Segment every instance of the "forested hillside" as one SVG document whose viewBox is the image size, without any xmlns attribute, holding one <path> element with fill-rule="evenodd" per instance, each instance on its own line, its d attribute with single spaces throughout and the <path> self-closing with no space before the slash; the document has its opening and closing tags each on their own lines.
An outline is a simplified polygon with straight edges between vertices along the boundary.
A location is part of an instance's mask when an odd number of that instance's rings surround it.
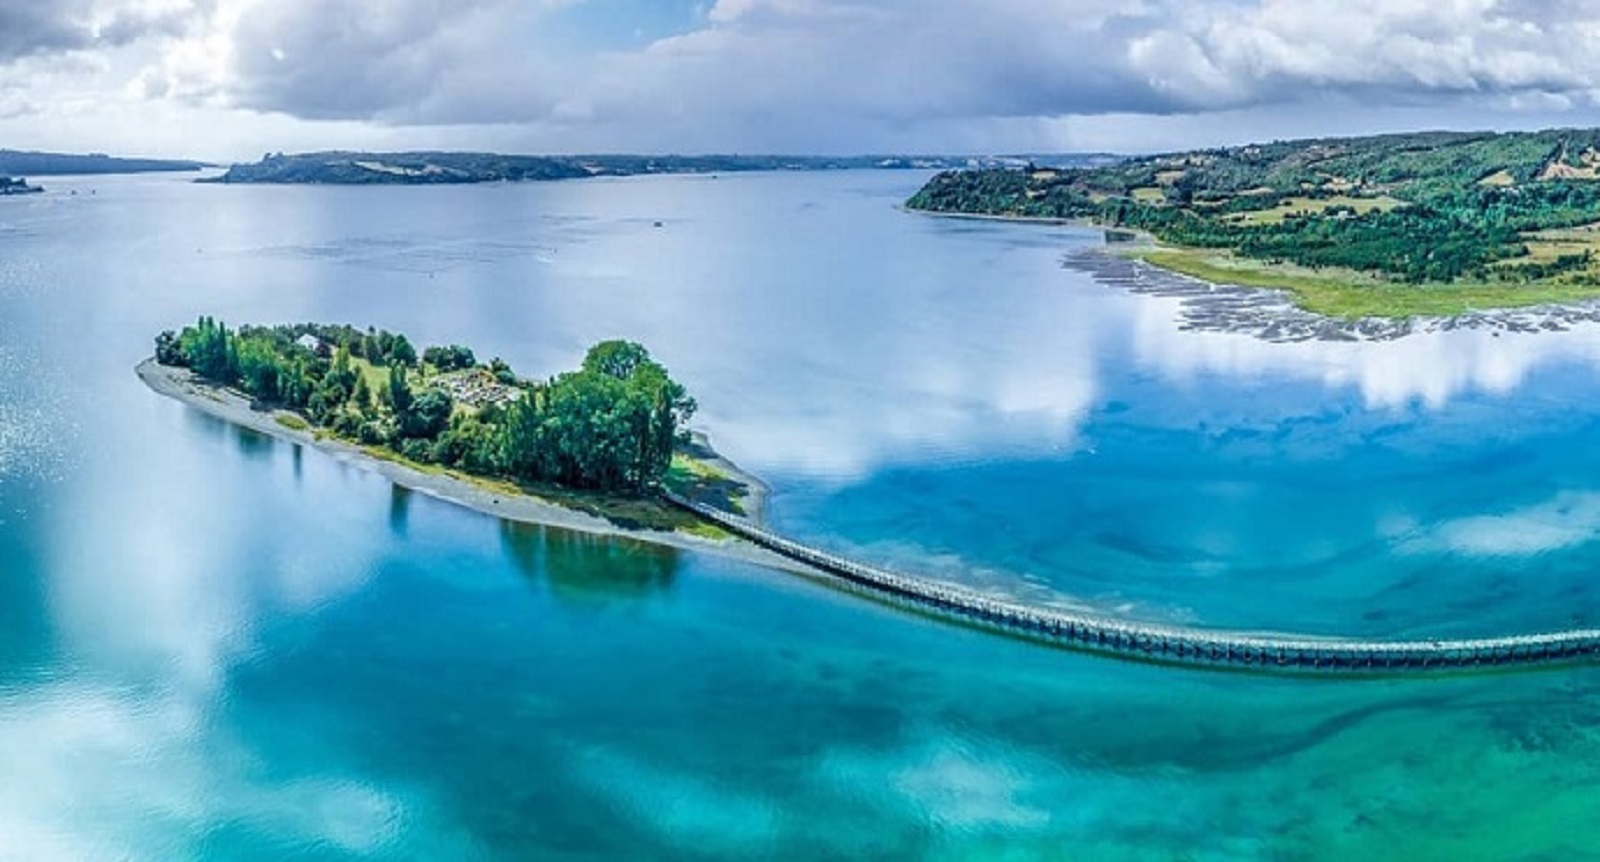
<svg viewBox="0 0 1600 862">
<path fill-rule="evenodd" d="M 1600 288 L 1600 231 L 1600 130 L 1552 130 L 1533 133 L 1432 133 L 1283 142 L 1144 157 L 1096 168 L 957 171 L 938 174 L 907 202 L 910 208 L 935 212 L 1078 219 L 1148 231 L 1165 244 L 1218 251 L 1262 263 L 1367 274 L 1385 281 L 1415 284 L 1550 284 Z"/>
</svg>

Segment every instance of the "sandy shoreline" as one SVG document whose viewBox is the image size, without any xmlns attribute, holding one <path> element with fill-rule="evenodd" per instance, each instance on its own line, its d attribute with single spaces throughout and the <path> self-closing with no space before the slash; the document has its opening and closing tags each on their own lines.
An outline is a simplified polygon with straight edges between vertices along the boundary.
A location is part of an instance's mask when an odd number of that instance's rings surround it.
<svg viewBox="0 0 1600 862">
<path fill-rule="evenodd" d="M 678 532 L 624 527 L 603 518 L 528 495 L 499 493 L 453 476 L 419 470 L 399 462 L 376 458 L 358 447 L 330 436 L 317 437 L 310 429 L 291 428 L 277 420 L 279 416 L 295 416 L 287 411 L 255 409 L 247 397 L 200 380 L 188 369 L 158 365 L 152 357 L 134 368 L 140 379 L 154 391 L 227 422 L 296 445 L 310 446 L 352 465 L 383 476 L 394 484 L 492 516 L 510 521 L 627 539 L 673 548 L 713 554 L 769 568 L 816 576 L 815 570 L 746 541 L 733 538 L 719 540 Z M 765 505 L 766 485 L 713 453 L 713 464 L 751 489 L 745 506 L 757 518 Z M 710 452 L 702 435 L 695 444 Z"/>
</svg>

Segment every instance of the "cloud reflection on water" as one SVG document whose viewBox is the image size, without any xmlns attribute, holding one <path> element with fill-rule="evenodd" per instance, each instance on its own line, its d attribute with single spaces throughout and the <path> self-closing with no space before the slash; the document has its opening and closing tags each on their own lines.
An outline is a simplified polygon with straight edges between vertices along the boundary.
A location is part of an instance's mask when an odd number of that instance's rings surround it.
<svg viewBox="0 0 1600 862">
<path fill-rule="evenodd" d="M 1442 522 L 1422 530 L 1414 539 L 1400 542 L 1402 552 L 1443 552 L 1472 556 L 1503 557 L 1532 556 L 1582 545 L 1600 539 L 1600 492 L 1580 492 L 1566 491 L 1540 502 L 1506 511 L 1467 516 Z"/>
<path fill-rule="evenodd" d="M 462 852 L 452 831 L 432 822 L 429 802 L 414 789 L 374 782 L 343 761 L 323 736 L 302 736 L 292 725 L 278 728 L 272 746 L 313 749 L 314 772 L 261 768 L 272 757 L 235 731 L 229 678 L 260 648 L 257 627 L 271 609 L 307 612 L 361 587 L 370 570 L 357 562 L 374 550 L 362 539 L 332 558 L 312 559 L 295 543 L 268 541 L 250 520 L 274 518 L 271 496 L 254 495 L 257 505 L 234 505 L 225 498 L 250 488 L 222 478 L 232 470 L 262 458 L 290 460 L 285 446 L 268 440 L 236 441 L 237 459 L 191 458 L 195 433 L 217 439 L 176 404 L 153 404 L 173 439 L 149 442 L 142 459 L 98 459 L 86 465 L 67 492 L 89 499 L 64 511 L 95 510 L 96 524 L 68 517 L 56 524 L 49 601 L 59 649 L 77 670 L 55 680 L 0 695 L 0 759 L 15 780 L 0 789 L 0 854 L 28 858 L 179 858 L 222 851 L 233 833 L 254 833 L 279 846 L 368 855 L 422 835 L 440 852 Z M 268 474 L 273 481 L 300 482 L 288 463 Z M 161 488 L 183 488 L 185 492 L 151 495 Z M 253 565 L 240 565 L 241 553 L 254 556 Z M 218 495 L 194 492 L 212 486 Z"/>
<path fill-rule="evenodd" d="M 1132 307 L 1130 318 L 1134 357 L 1140 365 L 1154 369 L 1170 382 L 1184 383 L 1204 374 L 1220 376 L 1245 387 L 1268 376 L 1315 382 L 1330 389 L 1353 388 L 1367 407 L 1377 409 L 1403 407 L 1416 403 L 1438 411 L 1468 394 L 1510 395 L 1539 368 L 1571 363 L 1600 372 L 1600 326 L 1580 324 L 1566 331 L 1529 333 L 1495 332 L 1479 329 L 1414 333 L 1395 340 L 1371 342 L 1310 341 L 1274 344 L 1246 334 L 1210 332 L 1174 332 L 1172 322 L 1180 301 L 1172 298 L 1144 297 Z"/>
</svg>

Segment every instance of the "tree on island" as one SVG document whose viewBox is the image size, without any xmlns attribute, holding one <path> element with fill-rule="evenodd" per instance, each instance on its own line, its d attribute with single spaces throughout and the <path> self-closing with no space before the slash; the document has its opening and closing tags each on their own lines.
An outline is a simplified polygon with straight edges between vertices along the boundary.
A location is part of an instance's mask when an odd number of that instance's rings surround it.
<svg viewBox="0 0 1600 862">
<path fill-rule="evenodd" d="M 397 366 L 391 366 L 389 371 L 386 403 L 395 416 L 403 422 L 405 416 L 410 412 L 413 399 L 413 394 L 404 368 Z"/>
<path fill-rule="evenodd" d="M 373 399 L 370 386 L 365 375 L 357 375 L 349 403 L 359 412 L 365 414 L 372 410 L 373 404 Z"/>
<path fill-rule="evenodd" d="M 476 365 L 476 360 L 472 351 L 468 348 L 458 345 L 428 347 L 422 357 L 424 363 L 432 366 L 442 372 L 470 368 Z"/>
<path fill-rule="evenodd" d="M 448 426 L 454 404 L 450 394 L 437 387 L 429 387 L 414 399 L 403 414 L 399 414 L 400 432 L 402 437 L 413 438 L 436 439 Z"/>
</svg>

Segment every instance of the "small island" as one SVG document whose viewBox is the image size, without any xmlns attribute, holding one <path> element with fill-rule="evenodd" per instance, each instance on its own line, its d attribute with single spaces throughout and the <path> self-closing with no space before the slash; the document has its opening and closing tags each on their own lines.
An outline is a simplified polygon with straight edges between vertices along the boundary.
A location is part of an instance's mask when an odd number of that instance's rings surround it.
<svg viewBox="0 0 1600 862">
<path fill-rule="evenodd" d="M 0 175 L 0 196 L 4 196 L 41 193 L 45 190 L 41 186 L 31 185 L 23 178 L 16 178 Z"/>
<path fill-rule="evenodd" d="M 418 351 L 404 335 L 343 325 L 310 324 L 230 327 L 206 316 L 191 326 L 155 338 L 155 355 L 136 369 L 152 389 L 237 425 L 297 443 L 314 445 L 409 487 L 506 519 L 614 535 L 626 535 L 654 543 L 725 551 L 770 566 L 794 566 L 756 547 L 731 541 L 727 533 L 662 500 L 657 492 L 664 489 L 735 514 L 759 518 L 765 491 L 760 482 L 716 454 L 703 439 L 685 429 L 697 403 L 640 344 L 621 340 L 604 341 L 590 348 L 580 368 L 542 380 L 521 378 L 501 359 L 480 362 L 469 347 L 445 344 Z"/>
<path fill-rule="evenodd" d="M 1121 252 L 1205 281 L 1285 290 L 1303 309 L 1336 318 L 1455 316 L 1469 311 L 1566 304 L 1600 297 L 1600 129 L 1509 133 L 1425 133 L 1281 142 L 1141 157 L 1098 167 L 998 169 L 939 173 L 907 201 L 907 208 L 936 214 L 1069 221 L 1106 226 L 1124 241 L 1133 233 L 1147 241 L 1115 243 Z"/>
</svg>

